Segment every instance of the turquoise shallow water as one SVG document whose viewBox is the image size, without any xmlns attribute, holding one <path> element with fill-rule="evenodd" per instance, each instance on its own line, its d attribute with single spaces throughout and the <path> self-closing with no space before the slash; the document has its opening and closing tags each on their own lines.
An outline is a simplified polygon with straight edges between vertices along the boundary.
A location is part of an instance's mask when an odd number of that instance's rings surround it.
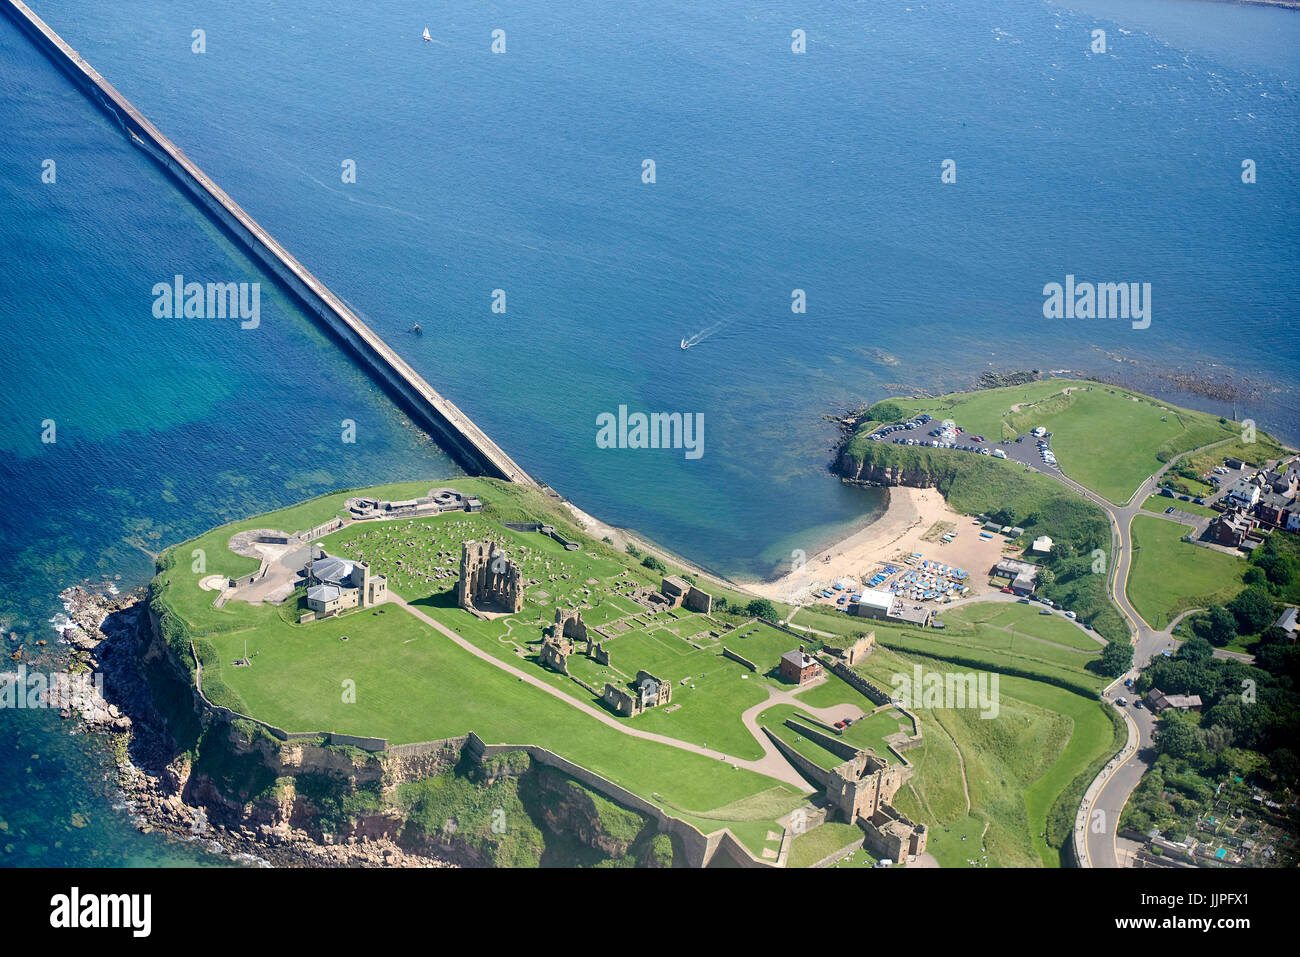
<svg viewBox="0 0 1300 957">
<path fill-rule="evenodd" d="M 589 511 L 725 572 L 757 573 L 870 513 L 879 497 L 841 486 L 823 470 L 833 436 L 821 413 L 901 388 L 960 388 L 985 369 L 1062 367 L 1120 374 L 1160 392 L 1160 372 L 1199 371 L 1261 386 L 1237 411 L 1292 439 L 1300 437 L 1295 385 L 1296 188 L 1300 16 L 1223 4 L 1179 3 L 1043 2 L 807 5 L 784 2 L 488 4 L 233 3 L 198 12 L 153 0 L 122 6 L 67 0 L 34 7 L 215 179 L 526 467 Z M 4 21 L 0 29 L 0 477 L 0 541 L 17 585 L 0 592 L 0 623 L 35 640 L 67 583 L 108 573 L 131 585 L 148 577 L 148 552 L 224 520 L 344 485 L 444 473 L 452 467 L 166 178 Z M 163 859 L 174 852 L 134 833 L 94 786 L 34 787 L 54 767 L 57 780 L 95 781 L 99 765 L 45 716 L 0 714 L 0 818 L 27 833 L 0 861 L 42 863 Z M 1041 287 L 1066 275 L 1154 284 L 1152 328 L 1043 321 Z M 201 280 L 263 281 L 261 328 L 242 332 L 233 321 L 153 319 L 150 288 L 178 273 Z M 595 415 L 619 407 L 704 414 L 705 455 L 596 448 Z M 1109 55 L 1086 53 L 1091 29 L 1108 29 Z M 1237 174 L 1244 156 L 1258 161 L 1259 183 L 1244 187 Z M 958 184 L 939 183 L 940 160 L 957 159 Z M 809 53 L 789 53 L 793 27 L 808 30 Z M 678 340 L 714 326 L 718 331 L 684 354 Z M 807 290 L 808 313 L 790 313 L 791 289 Z M 40 183 L 42 159 L 57 159 L 58 183 Z M 358 422 L 356 445 L 338 441 L 343 418 Z M 493 28 L 507 30 L 507 54 L 490 54 Z M 39 443 L 43 420 L 57 422 L 59 442 Z M 657 183 L 640 182 L 645 157 L 657 160 Z M 194 28 L 206 30 L 207 53 L 190 52 Z M 341 182 L 342 160 L 356 160 L 357 182 Z M 496 288 L 508 294 L 504 316 L 489 309 Z"/>
</svg>

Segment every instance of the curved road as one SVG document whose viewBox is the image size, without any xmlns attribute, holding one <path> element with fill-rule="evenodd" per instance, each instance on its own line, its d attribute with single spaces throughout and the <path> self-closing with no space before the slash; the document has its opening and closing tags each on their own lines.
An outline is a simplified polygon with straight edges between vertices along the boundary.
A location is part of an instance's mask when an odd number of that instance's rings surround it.
<svg viewBox="0 0 1300 957">
<path fill-rule="evenodd" d="M 1131 604 L 1125 591 L 1132 566 L 1132 543 L 1131 524 L 1135 515 L 1145 514 L 1140 505 L 1156 490 L 1163 475 L 1185 455 L 1222 445 L 1232 438 L 1175 455 L 1156 473 L 1144 480 L 1124 504 L 1118 505 L 1071 479 L 1061 471 L 1039 468 L 1031 462 L 1027 463 L 1041 473 L 1051 476 L 1098 506 L 1108 515 L 1112 528 L 1112 548 L 1108 579 L 1108 589 L 1117 607 L 1128 621 L 1133 632 L 1134 658 L 1131 670 L 1103 691 L 1102 699 L 1114 703 L 1121 692 L 1123 679 L 1136 676 L 1160 652 L 1173 646 L 1172 629 L 1184 616 L 1179 616 L 1163 632 L 1152 629 Z M 1118 836 L 1119 821 L 1124 806 L 1155 758 L 1152 733 L 1155 727 L 1155 718 L 1148 709 L 1129 706 L 1127 712 L 1139 730 L 1139 744 L 1131 755 L 1110 771 L 1087 811 L 1088 829 L 1085 841 L 1083 867 L 1125 867 L 1121 859 Z M 1094 830 L 1094 820 L 1100 825 Z"/>
</svg>

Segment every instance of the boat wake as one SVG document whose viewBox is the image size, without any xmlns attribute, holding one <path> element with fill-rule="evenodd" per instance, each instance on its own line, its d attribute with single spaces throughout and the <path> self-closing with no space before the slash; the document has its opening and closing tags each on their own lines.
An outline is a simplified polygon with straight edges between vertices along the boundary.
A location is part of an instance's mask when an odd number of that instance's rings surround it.
<svg viewBox="0 0 1300 957">
<path fill-rule="evenodd" d="M 725 327 L 730 324 L 731 320 L 724 320 L 708 327 L 681 341 L 681 347 L 683 350 L 688 349 L 714 336 Z"/>
</svg>

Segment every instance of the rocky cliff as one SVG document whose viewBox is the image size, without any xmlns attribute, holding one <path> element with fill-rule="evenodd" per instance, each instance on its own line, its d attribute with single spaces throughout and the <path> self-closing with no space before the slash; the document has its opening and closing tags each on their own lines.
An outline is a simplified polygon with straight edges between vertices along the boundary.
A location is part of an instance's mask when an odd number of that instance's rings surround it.
<svg viewBox="0 0 1300 957">
<path fill-rule="evenodd" d="M 672 847 L 644 816 L 615 805 L 552 768 L 535 765 L 526 752 L 511 752 L 477 764 L 465 755 L 463 737 L 416 754 L 370 751 L 330 744 L 320 737 L 282 741 L 255 722 L 214 713 L 195 692 L 191 673 L 167 635 L 169 624 L 149 609 L 144 592 L 122 598 L 72 588 L 63 595 L 71 622 L 63 634 L 69 649 L 67 670 L 105 674 L 103 697 L 91 696 L 68 709 L 105 736 L 117 759 L 120 783 L 140 828 L 206 839 L 214 849 L 252 861 L 295 866 L 535 866 L 539 864 L 672 863 Z"/>
</svg>

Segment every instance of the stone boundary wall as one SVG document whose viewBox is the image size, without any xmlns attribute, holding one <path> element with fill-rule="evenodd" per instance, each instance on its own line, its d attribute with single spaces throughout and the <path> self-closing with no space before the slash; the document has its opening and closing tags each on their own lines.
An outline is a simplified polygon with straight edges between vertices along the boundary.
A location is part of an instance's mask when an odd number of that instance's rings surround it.
<svg viewBox="0 0 1300 957">
<path fill-rule="evenodd" d="M 388 750 L 387 739 L 350 735 L 327 731 L 303 732 L 288 732 L 263 720 L 246 715 L 224 706 L 216 705 L 207 698 L 202 688 L 202 666 L 192 640 L 190 648 L 195 668 L 194 683 L 195 691 L 202 705 L 212 715 L 228 722 L 236 718 L 248 721 L 261 726 L 278 739 L 285 742 L 319 737 L 325 739 L 329 744 L 354 746 L 372 752 L 380 752 Z"/>
<path fill-rule="evenodd" d="M 734 862 L 745 867 L 775 867 L 776 863 L 757 859 L 726 828 L 707 836 L 691 825 L 668 814 L 657 806 L 614 783 L 546 749 L 533 745 L 488 745 L 471 732 L 466 743 L 470 753 L 487 757 L 513 751 L 526 751 L 534 760 L 561 771 L 620 805 L 631 808 L 655 820 L 660 831 L 674 835 L 682 842 L 690 867 L 706 867 L 722 851 Z"/>
<path fill-rule="evenodd" d="M 837 851 L 833 852 L 814 864 L 810 865 L 810 869 L 823 868 L 829 867 L 846 857 L 850 854 L 859 850 L 865 849 L 865 833 L 862 839 L 848 844 Z"/>
<path fill-rule="evenodd" d="M 845 760 L 852 759 L 860 749 L 845 742 L 835 735 L 830 735 L 803 725 L 788 717 L 782 724 L 818 744 L 827 750 Z"/>
<path fill-rule="evenodd" d="M 508 523 L 502 522 L 503 526 L 512 530 L 520 532 L 544 534 L 563 546 L 567 551 L 580 550 L 581 544 L 568 540 L 558 533 L 554 526 L 539 522 L 530 522 Z"/>
<path fill-rule="evenodd" d="M 817 782 L 822 789 L 828 785 L 831 773 L 817 765 L 797 751 L 767 728 L 763 727 L 763 731 L 778 749 L 795 767 L 802 774 L 810 780 Z"/>
<path fill-rule="evenodd" d="M 154 160 L 233 238 L 359 360 L 366 372 L 410 413 L 416 422 L 429 430 L 443 448 L 468 471 L 536 488 L 538 484 L 458 408 L 431 386 L 344 303 L 298 261 L 84 59 L 21 0 L 8 0 L 2 8 L 28 37 L 44 53 L 147 154 Z"/>
<path fill-rule="evenodd" d="M 445 749 L 451 749 L 459 752 L 465 746 L 468 736 L 462 736 L 433 741 L 389 746 L 386 750 L 388 754 L 403 758 L 416 757 L 436 753 Z"/>
<path fill-rule="evenodd" d="M 740 655 L 723 646 L 722 651 L 723 656 L 739 663 L 746 667 L 752 672 L 757 672 L 757 666 L 752 662 Z"/>
<path fill-rule="evenodd" d="M 292 542 L 309 542 L 317 538 L 327 535 L 344 527 L 344 523 L 342 519 L 336 517 L 306 531 L 297 533 L 290 537 Z"/>
<path fill-rule="evenodd" d="M 830 668 L 833 674 L 840 678 L 864 695 L 876 705 L 892 704 L 892 697 L 846 665 L 841 662 L 836 661 L 831 663 Z"/>
</svg>

